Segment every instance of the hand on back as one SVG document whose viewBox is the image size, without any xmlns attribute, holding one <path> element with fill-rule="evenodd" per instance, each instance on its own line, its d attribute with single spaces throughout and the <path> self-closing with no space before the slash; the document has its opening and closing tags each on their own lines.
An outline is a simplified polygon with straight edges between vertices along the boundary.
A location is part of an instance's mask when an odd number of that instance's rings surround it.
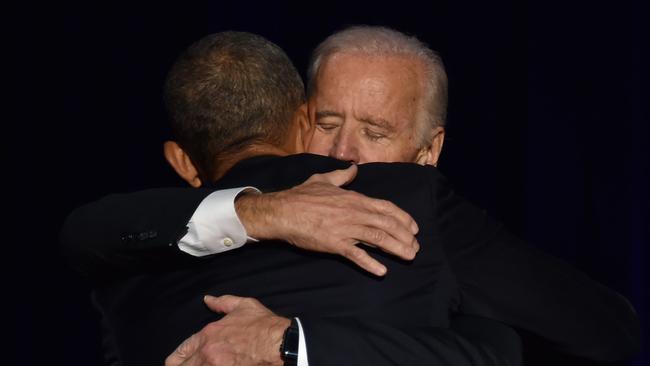
<svg viewBox="0 0 650 366">
<path fill-rule="evenodd" d="M 361 243 L 378 248 L 403 259 L 412 260 L 419 249 L 419 245 L 414 235 L 419 231 L 417 225 L 411 216 L 389 201 L 371 198 L 358 193 L 341 188 L 353 180 L 357 172 L 357 167 L 353 164 L 350 168 L 312 176 L 305 182 L 288 190 L 258 195 L 248 194 L 238 199 L 236 203 L 237 212 L 249 235 L 258 239 L 281 239 L 306 250 L 337 254 L 345 257 L 370 273 L 380 276 L 386 274 L 386 267 L 372 257 L 356 244 Z"/>
</svg>

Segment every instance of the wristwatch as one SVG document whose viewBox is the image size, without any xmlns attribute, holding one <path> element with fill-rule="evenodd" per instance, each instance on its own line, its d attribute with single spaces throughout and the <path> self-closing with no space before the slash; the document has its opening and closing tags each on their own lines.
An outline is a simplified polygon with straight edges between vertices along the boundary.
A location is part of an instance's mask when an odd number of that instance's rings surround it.
<svg viewBox="0 0 650 366">
<path fill-rule="evenodd" d="M 297 365 L 298 358 L 299 344 L 299 327 L 296 318 L 292 318 L 290 325 L 285 331 L 283 337 L 282 343 L 280 349 L 281 357 L 284 362 L 284 366 L 293 366 Z"/>
</svg>

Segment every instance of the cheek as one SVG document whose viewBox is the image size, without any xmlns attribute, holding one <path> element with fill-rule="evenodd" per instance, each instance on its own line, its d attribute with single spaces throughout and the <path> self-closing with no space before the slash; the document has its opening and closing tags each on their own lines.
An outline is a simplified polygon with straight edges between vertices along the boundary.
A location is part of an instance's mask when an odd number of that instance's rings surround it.
<svg viewBox="0 0 650 366">
<path fill-rule="evenodd" d="M 391 158 L 392 154 L 392 150 L 390 146 L 382 145 L 375 143 L 370 143 L 368 144 L 362 144 L 358 147 L 359 163 L 386 162 L 395 161 Z"/>
<path fill-rule="evenodd" d="M 309 153 L 321 155 L 328 155 L 330 150 L 333 143 L 333 138 L 331 135 L 322 133 L 317 130 L 314 134 L 310 144 L 307 149 L 308 154 Z"/>
<path fill-rule="evenodd" d="M 400 162 L 415 162 L 418 154 L 418 149 L 414 148 L 412 144 L 408 146 L 403 146 L 394 153 L 394 157 L 393 161 Z"/>
<path fill-rule="evenodd" d="M 381 151 L 375 156 L 376 160 L 374 161 L 395 162 L 415 162 L 417 156 L 418 150 L 411 141 L 397 141 Z"/>
</svg>

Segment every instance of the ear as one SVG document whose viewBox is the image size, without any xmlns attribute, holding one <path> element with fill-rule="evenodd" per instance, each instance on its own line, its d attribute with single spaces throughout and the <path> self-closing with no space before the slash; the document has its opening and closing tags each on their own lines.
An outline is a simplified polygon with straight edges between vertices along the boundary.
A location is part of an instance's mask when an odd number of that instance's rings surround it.
<svg viewBox="0 0 650 366">
<path fill-rule="evenodd" d="M 202 185 L 201 179 L 199 177 L 198 172 L 187 153 L 174 141 L 166 141 L 164 144 L 164 155 L 167 161 L 181 178 L 190 184 L 192 187 L 197 188 Z"/>
<path fill-rule="evenodd" d="M 302 151 L 306 151 L 308 148 L 314 133 L 313 127 L 309 118 L 308 103 L 306 102 L 299 107 L 294 116 L 295 122 L 298 127 L 298 133 L 299 145 L 296 145 L 302 148 Z"/>
<path fill-rule="evenodd" d="M 433 131 L 431 143 L 427 146 L 421 148 L 417 155 L 416 162 L 421 165 L 431 165 L 436 166 L 439 159 L 444 142 L 445 134 L 444 128 L 440 127 L 436 127 Z"/>
</svg>

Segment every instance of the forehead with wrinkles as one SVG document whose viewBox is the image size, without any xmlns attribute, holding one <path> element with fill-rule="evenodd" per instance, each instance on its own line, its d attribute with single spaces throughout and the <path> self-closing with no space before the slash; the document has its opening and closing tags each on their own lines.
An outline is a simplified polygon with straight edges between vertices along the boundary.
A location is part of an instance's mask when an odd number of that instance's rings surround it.
<svg viewBox="0 0 650 366">
<path fill-rule="evenodd" d="M 333 55 L 325 60 L 324 64 L 320 67 L 317 77 L 315 97 L 317 104 L 317 113 L 343 114 L 350 118 L 375 121 L 379 123 L 388 123 L 395 128 L 400 128 L 415 120 L 422 93 L 422 84 L 420 76 L 423 68 L 418 61 L 411 58 L 400 56 L 381 56 L 343 53 Z"/>
</svg>

